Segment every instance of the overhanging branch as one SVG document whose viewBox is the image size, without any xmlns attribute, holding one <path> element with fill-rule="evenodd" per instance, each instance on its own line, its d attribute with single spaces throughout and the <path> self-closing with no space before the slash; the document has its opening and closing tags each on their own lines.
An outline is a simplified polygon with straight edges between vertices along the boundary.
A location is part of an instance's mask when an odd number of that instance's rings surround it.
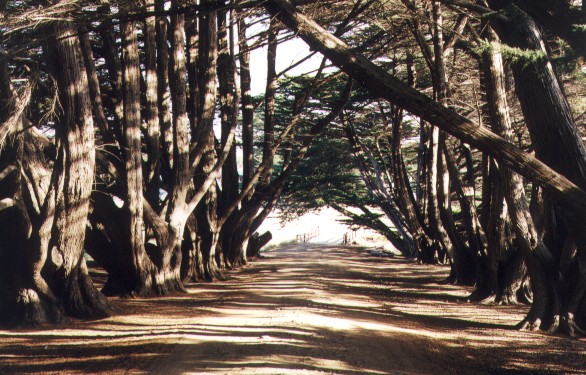
<svg viewBox="0 0 586 375">
<path fill-rule="evenodd" d="M 349 46 L 328 32 L 312 20 L 299 12 L 287 0 L 268 0 L 264 6 L 269 12 L 294 31 L 311 47 L 319 51 L 341 69 L 359 82 L 373 93 L 403 108 L 493 157 L 530 180 L 548 189 L 558 199 L 573 209 L 584 219 L 586 215 L 586 192 L 569 180 L 529 154 L 483 127 L 451 110 L 418 91 L 410 87 L 364 57 L 352 51 Z"/>
</svg>

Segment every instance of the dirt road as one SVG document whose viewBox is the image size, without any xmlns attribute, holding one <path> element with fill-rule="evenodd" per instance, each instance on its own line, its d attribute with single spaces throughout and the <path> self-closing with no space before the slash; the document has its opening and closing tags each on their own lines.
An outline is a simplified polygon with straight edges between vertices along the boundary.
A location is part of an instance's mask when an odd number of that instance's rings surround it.
<svg viewBox="0 0 586 375">
<path fill-rule="evenodd" d="M 354 248 L 316 246 L 294 246 L 284 247 L 268 253 L 266 258 L 229 275 L 229 280 L 210 284 L 197 284 L 190 287 L 187 295 L 154 299 L 116 300 L 123 313 L 110 319 L 36 331 L 0 331 L 0 373 L 205 374 L 421 374 L 582 373 L 586 368 L 586 341 L 514 331 L 513 327 L 524 315 L 526 307 L 472 305 L 464 301 L 470 290 L 439 283 L 448 271 L 444 268 L 417 265 L 400 259 L 378 258 Z"/>
</svg>

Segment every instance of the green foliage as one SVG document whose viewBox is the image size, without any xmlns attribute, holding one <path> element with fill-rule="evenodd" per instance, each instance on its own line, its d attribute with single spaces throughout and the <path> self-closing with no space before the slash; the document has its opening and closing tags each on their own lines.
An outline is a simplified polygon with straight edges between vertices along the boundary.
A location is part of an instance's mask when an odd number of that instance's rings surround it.
<svg viewBox="0 0 586 375">
<path fill-rule="evenodd" d="M 303 162 L 287 184 L 281 199 L 281 205 L 286 207 L 291 219 L 311 210 L 315 210 L 327 206 L 333 202 L 337 202 L 344 205 L 352 205 L 353 201 L 358 201 L 366 197 L 366 192 L 357 171 L 353 167 L 349 146 L 340 128 L 333 128 L 328 130 L 326 135 L 315 141 Z"/>
<path fill-rule="evenodd" d="M 483 39 L 477 49 L 477 53 L 481 54 L 493 51 L 497 51 L 501 53 L 504 59 L 514 64 L 521 64 L 525 67 L 547 60 L 548 57 L 546 53 L 542 51 L 521 49 L 522 48 L 512 47 L 501 43 L 484 41 Z"/>
</svg>

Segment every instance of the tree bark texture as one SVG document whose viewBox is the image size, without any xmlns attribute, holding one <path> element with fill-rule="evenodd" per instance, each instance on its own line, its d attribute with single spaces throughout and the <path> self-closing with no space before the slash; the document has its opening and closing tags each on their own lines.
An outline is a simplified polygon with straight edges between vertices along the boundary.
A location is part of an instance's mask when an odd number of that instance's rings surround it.
<svg viewBox="0 0 586 375">
<path fill-rule="evenodd" d="M 216 100 L 216 83 L 218 48 L 217 40 L 217 12 L 204 13 L 199 16 L 200 44 L 199 52 L 200 102 L 201 107 L 200 120 L 198 127 L 198 141 L 200 145 L 201 161 L 194 178 L 196 189 L 201 187 L 207 177 L 214 169 L 217 159 L 215 150 L 213 124 Z M 215 180 L 210 186 L 195 210 L 196 220 L 198 227 L 199 244 L 205 272 L 202 278 L 213 280 L 220 277 L 217 260 L 218 228 L 217 204 L 218 196 Z"/>
<path fill-rule="evenodd" d="M 56 130 L 59 150 L 55 167 L 59 176 L 55 181 L 56 192 L 54 238 L 56 249 L 51 249 L 53 262 L 61 263 L 51 281 L 53 291 L 58 295 L 67 315 L 75 317 L 89 319 L 108 316 L 111 311 L 110 303 L 96 289 L 90 279 L 83 254 L 85 236 L 95 164 L 94 131 L 88 81 L 79 40 L 76 29 L 69 24 L 59 23 L 54 26 L 54 41 L 56 61 L 55 73 L 59 89 L 60 100 L 63 110 L 59 125 Z"/>
<path fill-rule="evenodd" d="M 126 185 L 126 192 L 128 233 L 126 237 L 129 260 L 133 280 L 131 285 L 120 286 L 123 290 L 118 292 L 141 295 L 152 293 L 153 281 L 150 276 L 155 272 L 154 266 L 148 257 L 144 245 L 143 196 L 143 185 L 141 139 L 140 84 L 140 73 L 138 49 L 138 42 L 136 36 L 136 23 L 131 21 L 122 24 L 122 51 L 124 92 L 123 96 L 124 110 L 124 133 Z"/>
<path fill-rule="evenodd" d="M 271 150 L 274 142 L 275 120 L 275 97 L 277 84 L 276 65 L 276 58 L 278 41 L 277 40 L 277 23 L 275 19 L 272 19 L 270 24 L 268 33 L 267 62 L 267 81 L 265 93 L 264 120 L 263 162 L 268 164 L 261 177 L 260 182 L 262 186 L 268 185 L 271 179 L 273 168 L 273 162 L 274 154 Z"/>
<path fill-rule="evenodd" d="M 221 136 L 221 143 L 225 145 L 231 133 L 231 129 L 237 127 L 239 105 L 235 79 L 236 67 L 235 56 L 230 52 L 234 50 L 231 46 L 234 42 L 230 36 L 230 29 L 233 28 L 232 19 L 228 20 L 228 12 L 221 10 L 218 14 L 218 84 L 220 100 Z M 238 196 L 239 190 L 239 177 L 237 168 L 236 147 L 231 147 L 229 154 L 223 165 L 222 172 L 222 185 L 221 198 L 218 203 L 220 215 L 223 215 L 229 205 Z"/>
<path fill-rule="evenodd" d="M 522 281 L 525 276 L 525 267 L 520 262 L 517 248 L 513 247 L 506 230 L 509 225 L 509 218 L 513 219 L 514 228 L 525 228 L 529 229 L 533 226 L 531 217 L 528 210 L 521 177 L 507 168 L 494 161 L 491 165 L 487 183 L 492 187 L 487 227 L 488 231 L 488 247 L 486 257 L 482 259 L 483 265 L 477 287 L 476 298 L 483 300 L 493 300 L 498 303 L 516 303 L 518 294 L 522 293 Z M 486 51 L 483 55 L 483 67 L 486 86 L 489 114 L 492 130 L 497 134 L 509 141 L 513 141 L 513 134 L 505 82 L 505 74 L 502 55 L 497 48 Z M 497 37 L 490 28 L 486 33 L 488 42 L 496 42 Z M 529 237 L 517 230 L 517 237 Z M 510 206 L 504 201 L 507 195 L 507 202 L 515 202 Z M 499 277 L 499 273 L 505 273 L 507 277 Z M 524 238 L 520 238 L 517 242 L 523 244 Z M 512 183 L 516 185 L 514 189 L 509 189 Z M 527 212 L 519 212 L 520 208 Z M 519 192 L 517 197 L 513 192 Z"/>
<path fill-rule="evenodd" d="M 159 202 L 160 176 L 161 169 L 160 142 L 161 135 L 159 113 L 159 94 L 157 69 L 156 16 L 147 16 L 144 21 L 144 38 L 145 70 L 146 90 L 145 121 L 147 125 L 146 147 L 148 158 L 148 168 L 146 168 L 147 174 L 145 181 L 146 187 L 145 197 L 154 208 L 158 208 Z M 147 5 L 154 10 L 154 0 L 148 0 Z"/>
<path fill-rule="evenodd" d="M 159 106 L 159 123 L 161 134 L 161 141 L 162 146 L 161 151 L 163 174 L 168 176 L 173 165 L 173 150 L 172 129 L 171 106 L 171 101 L 169 85 L 169 59 L 168 36 L 168 24 L 167 17 L 163 16 L 158 16 L 156 22 L 157 69 L 158 82 L 157 82 Z M 164 11 L 165 7 L 165 0 L 155 0 L 155 9 L 157 12 Z"/>
<path fill-rule="evenodd" d="M 243 14 L 238 14 L 238 33 L 240 72 L 242 119 L 242 139 L 243 161 L 243 186 L 247 184 L 251 180 L 254 169 L 254 135 L 253 131 L 254 109 L 252 98 L 251 86 L 250 53 L 246 35 L 247 25 Z"/>
</svg>

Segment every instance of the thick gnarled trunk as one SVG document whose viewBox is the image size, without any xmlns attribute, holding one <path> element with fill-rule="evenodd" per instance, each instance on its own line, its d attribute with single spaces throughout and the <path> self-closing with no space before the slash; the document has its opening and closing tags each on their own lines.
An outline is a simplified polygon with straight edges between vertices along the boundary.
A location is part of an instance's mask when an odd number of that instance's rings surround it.
<svg viewBox="0 0 586 375">
<path fill-rule="evenodd" d="M 19 226 L 24 232 L 16 231 L 18 246 L 25 251 L 10 255 L 10 259 L 27 271 L 10 281 L 15 288 L 14 304 L 12 319 L 14 323 L 31 325 L 61 321 L 67 317 L 90 319 L 105 317 L 112 313 L 112 306 L 94 286 L 88 274 L 84 256 L 85 232 L 93 183 L 95 162 L 94 145 L 94 132 L 89 88 L 80 41 L 75 27 L 67 23 L 55 23 L 51 28 L 51 42 L 47 49 L 49 61 L 53 61 L 52 72 L 57 83 L 62 111 L 56 128 L 57 156 L 50 176 L 41 136 L 34 135 L 35 129 L 28 130 L 17 138 L 23 141 L 28 140 L 27 150 L 20 156 L 23 168 L 22 190 L 24 194 L 24 205 L 19 205 L 16 215 Z M 27 255 L 23 258 L 14 258 L 15 254 Z M 21 125 L 24 118 L 19 118 Z"/>
</svg>

